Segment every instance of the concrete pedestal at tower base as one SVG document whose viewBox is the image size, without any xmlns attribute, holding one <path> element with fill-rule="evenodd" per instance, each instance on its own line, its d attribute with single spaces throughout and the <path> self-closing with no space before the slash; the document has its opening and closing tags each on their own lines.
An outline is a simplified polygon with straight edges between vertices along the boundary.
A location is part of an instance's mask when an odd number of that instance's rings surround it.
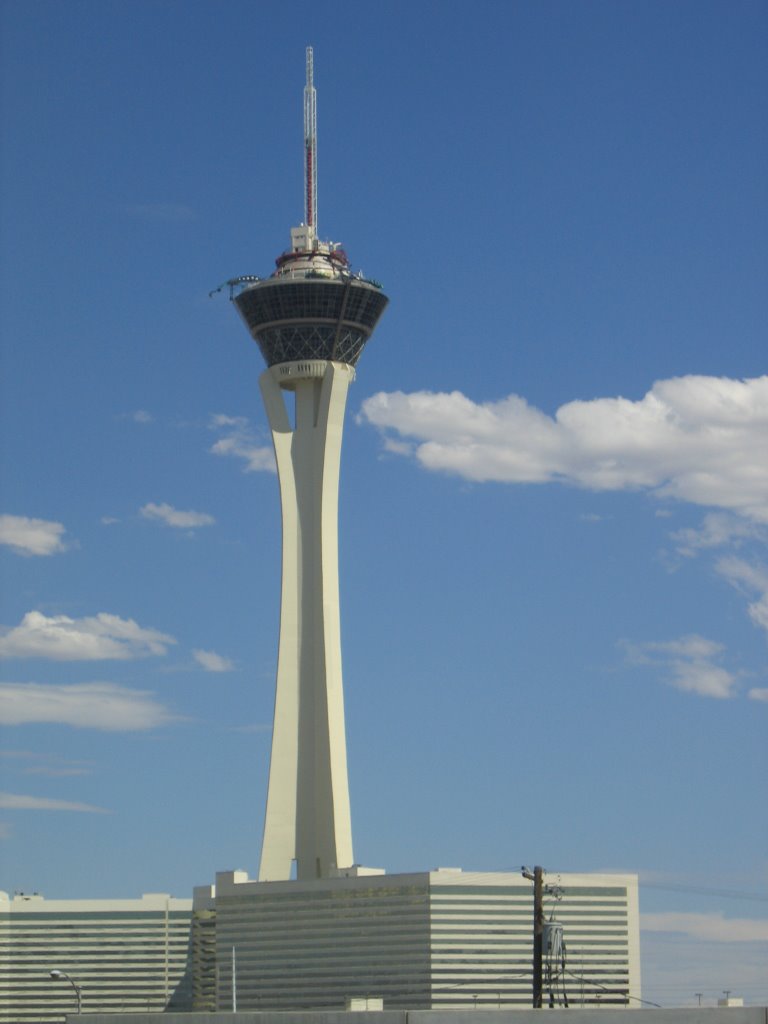
<svg viewBox="0 0 768 1024">
<path fill-rule="evenodd" d="M 88 1014 L 88 1024 L 148 1024 L 149 1020 L 162 1024 L 563 1024 L 563 1010 L 526 1010 L 500 1010 L 462 1011 L 439 1010 L 340 1012 L 233 1012 L 152 1014 Z M 681 1024 L 768 1024 L 768 1007 L 698 1007 L 689 1008 L 623 1010 L 567 1010 L 565 1020 L 570 1024 Z M 70 1014 L 66 1024 L 81 1024 L 82 1018 Z"/>
</svg>

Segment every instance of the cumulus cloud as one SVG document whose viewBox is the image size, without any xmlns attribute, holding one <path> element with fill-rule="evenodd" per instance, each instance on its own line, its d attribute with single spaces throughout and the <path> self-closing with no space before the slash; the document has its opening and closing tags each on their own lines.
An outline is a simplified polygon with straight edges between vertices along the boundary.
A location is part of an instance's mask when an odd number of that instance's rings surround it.
<svg viewBox="0 0 768 1024">
<path fill-rule="evenodd" d="M 0 722 L 8 726 L 38 723 L 51 723 L 116 732 L 144 731 L 175 721 L 175 717 L 149 692 L 129 689 L 110 682 L 90 682 L 81 684 L 57 686 L 32 683 L 12 683 L 0 685 Z"/>
<path fill-rule="evenodd" d="M 70 811 L 92 813 L 108 813 L 105 809 L 84 803 L 56 799 L 6 793 L 0 793 L 0 808 L 8 810 L 39 810 Z"/>
<path fill-rule="evenodd" d="M 703 550 L 729 546 L 737 547 L 744 541 L 750 539 L 763 539 L 767 533 L 756 524 L 730 513 L 713 512 L 705 514 L 700 528 L 687 528 L 675 532 L 670 536 L 677 546 L 678 553 L 691 558 Z"/>
<path fill-rule="evenodd" d="M 695 634 L 691 634 L 672 641 L 624 645 L 630 661 L 635 664 L 649 664 L 659 667 L 665 680 L 675 688 L 702 696 L 720 699 L 733 697 L 737 683 L 737 676 L 715 662 L 725 651 L 722 645 Z"/>
<path fill-rule="evenodd" d="M 680 933 L 699 940 L 721 942 L 757 942 L 768 941 L 768 919 L 736 918 L 726 918 L 720 913 L 689 913 L 673 912 L 645 913 L 641 915 L 641 928 L 645 931 Z"/>
<path fill-rule="evenodd" d="M 551 417 L 514 394 L 499 401 L 476 403 L 459 392 L 378 393 L 363 402 L 360 419 L 397 436 L 388 450 L 413 456 L 425 469 L 453 474 L 474 481 L 542 483 L 555 481 L 600 491 L 637 489 L 713 508 L 728 509 L 756 523 L 768 522 L 768 376 L 744 380 L 689 375 L 657 382 L 638 402 L 620 397 L 568 402 Z"/>
<path fill-rule="evenodd" d="M 0 515 L 0 544 L 5 544 L 18 554 L 30 556 L 46 556 L 62 552 L 67 549 L 62 539 L 66 529 L 61 523 L 28 517 L 11 515 Z"/>
<path fill-rule="evenodd" d="M 747 695 L 749 699 L 764 702 L 768 702 L 768 688 L 753 688 L 749 690 Z"/>
<path fill-rule="evenodd" d="M 0 751 L 0 759 L 17 763 L 22 774 L 29 775 L 41 775 L 51 777 L 60 777 L 79 776 L 91 774 L 94 762 L 64 758 L 52 753 L 43 753 L 27 751 L 7 751 Z M 2 693 L 0 689 L 0 721 L 2 721 Z"/>
<path fill-rule="evenodd" d="M 716 571 L 740 591 L 756 599 L 751 601 L 748 605 L 748 613 L 755 625 L 768 632 L 768 566 L 751 564 L 742 559 L 734 557 L 727 557 L 719 560 L 716 565 Z"/>
<path fill-rule="evenodd" d="M 140 509 L 141 516 L 147 519 L 162 522 L 169 526 L 176 528 L 192 528 L 214 524 L 215 520 L 213 516 L 203 513 L 179 510 L 166 503 L 158 504 L 149 502 Z"/>
<path fill-rule="evenodd" d="M 0 657 L 19 658 L 38 657 L 61 661 L 94 660 L 125 660 L 152 655 L 165 655 L 169 645 L 176 643 L 175 639 L 154 629 L 141 627 L 135 621 L 104 613 L 81 619 L 73 619 L 63 615 L 48 617 L 37 611 L 31 611 L 24 616 L 21 623 L 15 628 L 4 627 L 0 639 Z"/>
<path fill-rule="evenodd" d="M 192 652 L 196 661 L 207 671 L 217 673 L 232 671 L 234 668 L 234 664 L 231 660 L 212 651 L 208 651 L 196 649 Z"/>
<path fill-rule="evenodd" d="M 695 557 L 704 552 L 712 552 L 717 549 L 740 550 L 742 557 L 721 555 L 714 563 L 715 572 L 737 589 L 748 600 L 747 612 L 755 625 L 768 632 L 768 566 L 747 560 L 752 549 L 768 540 L 768 531 L 764 525 L 728 512 L 711 512 L 704 516 L 700 527 L 680 530 L 672 534 L 671 538 L 676 545 L 677 553 L 685 557 Z"/>
<path fill-rule="evenodd" d="M 211 417 L 210 428 L 223 434 L 210 450 L 213 454 L 238 458 L 245 462 L 244 471 L 248 472 L 261 471 L 275 471 L 274 451 L 271 445 L 264 445 L 256 438 L 246 418 L 228 416 L 224 414 L 217 414 Z"/>
<path fill-rule="evenodd" d="M 246 427 L 249 421 L 244 417 L 235 417 L 224 414 L 213 414 L 210 418 L 210 425 L 211 429 L 216 429 L 230 427 Z"/>
</svg>

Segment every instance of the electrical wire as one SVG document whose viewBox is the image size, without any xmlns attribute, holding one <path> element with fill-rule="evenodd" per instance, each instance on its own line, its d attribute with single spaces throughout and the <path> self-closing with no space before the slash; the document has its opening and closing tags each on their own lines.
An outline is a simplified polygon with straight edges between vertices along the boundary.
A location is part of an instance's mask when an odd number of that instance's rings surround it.
<svg viewBox="0 0 768 1024">
<path fill-rule="evenodd" d="M 641 889 L 657 889 L 661 890 L 712 896 L 723 898 L 748 900 L 752 902 L 768 902 L 768 894 L 738 890 L 717 889 L 691 885 L 668 883 L 646 883 L 641 880 L 639 884 Z"/>
<path fill-rule="evenodd" d="M 611 989 L 598 982 L 589 979 L 564 968 L 564 972 L 584 984 L 592 986 L 600 989 L 611 995 L 618 995 L 627 1000 L 631 1000 L 657 1008 L 662 1008 L 660 1004 L 631 995 L 626 992 L 621 990 Z"/>
</svg>

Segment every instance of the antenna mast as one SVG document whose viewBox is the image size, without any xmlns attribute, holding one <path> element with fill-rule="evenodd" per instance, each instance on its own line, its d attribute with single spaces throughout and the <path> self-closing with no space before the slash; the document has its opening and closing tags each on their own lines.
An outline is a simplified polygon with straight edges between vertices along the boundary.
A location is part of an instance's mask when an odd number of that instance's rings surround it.
<svg viewBox="0 0 768 1024">
<path fill-rule="evenodd" d="M 313 84 L 313 47 L 306 47 L 306 85 L 304 91 L 304 125 L 305 147 L 304 181 L 305 191 L 305 223 L 309 229 L 310 239 L 317 237 L 317 134 L 316 111 L 316 91 Z"/>
</svg>

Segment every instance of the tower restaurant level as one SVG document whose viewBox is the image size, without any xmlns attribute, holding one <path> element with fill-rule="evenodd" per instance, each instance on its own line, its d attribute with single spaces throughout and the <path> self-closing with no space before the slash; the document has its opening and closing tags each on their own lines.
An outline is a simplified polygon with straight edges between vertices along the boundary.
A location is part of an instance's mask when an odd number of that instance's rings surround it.
<svg viewBox="0 0 768 1024">
<path fill-rule="evenodd" d="M 355 366 L 388 301 L 379 284 L 352 273 L 345 253 L 338 245 L 317 241 L 311 231 L 302 226 L 291 231 L 292 248 L 276 259 L 277 268 L 269 279 L 251 281 L 233 300 L 257 343 L 268 366 L 306 360 L 326 360 Z"/>
</svg>

